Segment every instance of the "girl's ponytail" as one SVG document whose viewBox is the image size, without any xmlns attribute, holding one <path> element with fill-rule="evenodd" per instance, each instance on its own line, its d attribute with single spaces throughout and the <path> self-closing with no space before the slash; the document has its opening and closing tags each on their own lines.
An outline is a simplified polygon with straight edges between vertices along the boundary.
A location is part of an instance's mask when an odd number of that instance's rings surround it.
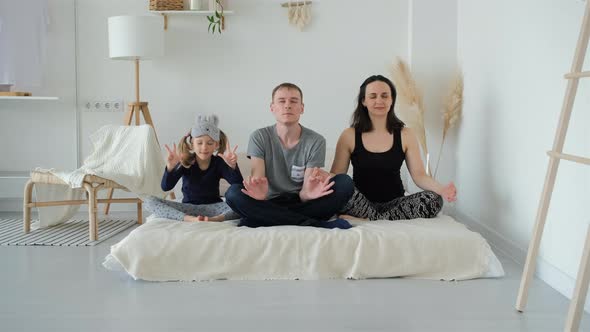
<svg viewBox="0 0 590 332">
<path fill-rule="evenodd" d="M 220 130 L 220 132 L 218 154 L 223 154 L 225 151 L 227 144 L 227 137 L 224 132 Z"/>
<path fill-rule="evenodd" d="M 182 137 L 178 145 L 178 152 L 180 156 L 182 166 L 188 168 L 194 164 L 196 160 L 196 154 L 191 150 L 192 144 L 192 136 L 188 135 Z"/>
</svg>

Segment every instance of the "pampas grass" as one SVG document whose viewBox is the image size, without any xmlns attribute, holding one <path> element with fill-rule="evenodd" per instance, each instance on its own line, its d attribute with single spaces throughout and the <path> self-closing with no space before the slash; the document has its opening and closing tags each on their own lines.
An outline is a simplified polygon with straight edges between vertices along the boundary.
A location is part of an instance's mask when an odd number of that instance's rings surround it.
<svg viewBox="0 0 590 332">
<path fill-rule="evenodd" d="M 426 134 L 424 124 L 424 111 L 423 96 L 415 81 L 407 64 L 402 60 L 399 57 L 394 64 L 391 71 L 393 80 L 397 91 L 397 96 L 409 107 L 400 107 L 396 108 L 398 117 L 410 128 L 412 128 L 416 134 L 426 161 L 426 170 L 428 174 L 431 174 L 429 162 L 429 157 L 426 138 Z"/>
<path fill-rule="evenodd" d="M 444 124 L 442 138 L 437 161 L 434 174 L 434 179 L 436 177 L 444 143 L 448 132 L 457 122 L 462 115 L 463 101 L 463 95 L 464 83 L 463 76 L 459 70 L 454 79 L 449 93 L 445 99 L 443 110 L 442 109 Z"/>
</svg>

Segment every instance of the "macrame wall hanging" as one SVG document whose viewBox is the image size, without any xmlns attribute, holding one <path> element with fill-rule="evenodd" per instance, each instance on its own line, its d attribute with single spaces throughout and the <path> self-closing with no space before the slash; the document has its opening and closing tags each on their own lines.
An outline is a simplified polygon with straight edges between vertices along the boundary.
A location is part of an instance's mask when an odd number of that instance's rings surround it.
<svg viewBox="0 0 590 332">
<path fill-rule="evenodd" d="M 311 9 L 312 1 L 289 1 L 285 3 L 282 3 L 282 7 L 288 8 L 288 15 L 289 23 L 297 27 L 301 32 L 311 21 Z"/>
</svg>

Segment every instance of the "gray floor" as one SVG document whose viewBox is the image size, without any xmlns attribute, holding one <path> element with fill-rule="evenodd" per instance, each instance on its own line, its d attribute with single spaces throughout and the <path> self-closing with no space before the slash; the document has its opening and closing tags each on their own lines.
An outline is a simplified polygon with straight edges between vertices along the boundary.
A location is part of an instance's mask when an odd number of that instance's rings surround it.
<svg viewBox="0 0 590 332">
<path fill-rule="evenodd" d="M 457 282 L 444 282 L 406 279 L 298 281 L 253 281 L 179 282 L 159 283 L 134 281 L 125 274 L 106 271 L 101 264 L 111 245 L 125 236 L 126 232 L 93 247 L 0 247 L 0 331 L 495 331 L 561 331 L 570 301 L 536 278 L 533 283 L 526 312 L 520 315 L 514 308 L 522 267 L 499 255 L 507 273 L 506 277 L 499 279 L 485 279 Z M 588 329 L 588 315 L 584 315 L 582 329 Z M 4 218 L 16 215 L 0 214 Z"/>
</svg>

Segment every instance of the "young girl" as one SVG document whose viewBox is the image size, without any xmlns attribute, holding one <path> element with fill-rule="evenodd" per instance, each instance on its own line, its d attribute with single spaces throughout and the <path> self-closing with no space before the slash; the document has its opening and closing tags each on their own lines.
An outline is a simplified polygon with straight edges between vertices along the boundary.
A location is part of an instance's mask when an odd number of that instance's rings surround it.
<svg viewBox="0 0 590 332">
<path fill-rule="evenodd" d="M 181 176 L 183 180 L 182 188 L 183 196 L 183 203 L 165 200 L 151 196 L 145 200 L 145 206 L 148 211 L 159 217 L 182 221 L 221 221 L 240 218 L 220 197 L 219 182 L 222 177 L 231 184 L 238 184 L 243 182 L 243 178 L 237 164 L 236 145 L 232 151 L 226 136 L 218 127 L 218 119 L 216 115 L 208 116 L 198 115 L 191 132 L 182 138 L 178 147 L 174 144 L 172 150 L 168 145 L 164 145 L 168 152 L 166 168 L 160 185 L 165 192 L 174 188 Z M 213 154 L 217 150 L 217 155 Z"/>
<path fill-rule="evenodd" d="M 435 217 L 442 208 L 443 198 L 449 202 L 456 201 L 456 189 L 453 183 L 442 185 L 426 174 L 422 161 L 417 140 L 411 130 L 405 126 L 403 122 L 396 117 L 394 110 L 396 91 L 392 81 L 380 75 L 374 75 L 365 80 L 360 88 L 357 107 L 353 115 L 352 125 L 342 133 L 337 144 L 335 156 L 331 172 L 337 174 L 347 172 L 350 162 L 353 166 L 353 179 L 356 191 L 341 212 L 344 219 L 352 217 L 374 220 L 382 219 L 393 220 Z M 425 191 L 406 196 L 400 176 L 400 169 L 404 160 L 414 182 Z"/>
</svg>

